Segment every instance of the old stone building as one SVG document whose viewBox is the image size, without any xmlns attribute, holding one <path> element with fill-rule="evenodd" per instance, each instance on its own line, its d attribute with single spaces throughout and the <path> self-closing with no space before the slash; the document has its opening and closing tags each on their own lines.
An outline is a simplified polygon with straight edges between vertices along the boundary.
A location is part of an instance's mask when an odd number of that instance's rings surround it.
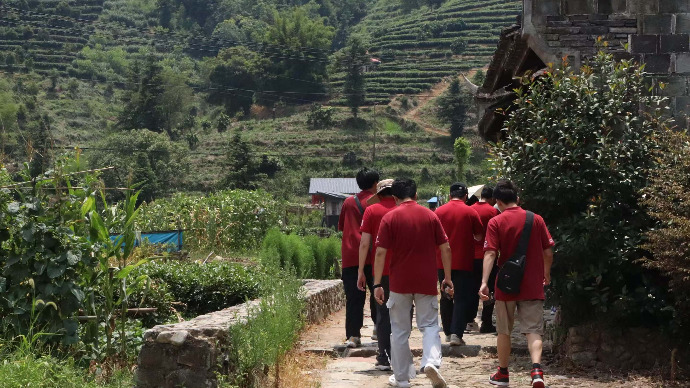
<svg viewBox="0 0 690 388">
<path fill-rule="evenodd" d="M 690 98 L 688 90 L 690 75 L 690 0 L 523 0 L 523 13 L 517 25 L 504 29 L 496 52 L 487 72 L 486 81 L 476 92 L 482 118 L 479 125 L 479 131 L 485 139 L 496 140 L 506 116 L 496 113 L 496 108 L 508 108 L 514 99 L 513 89 L 519 85 L 518 78 L 528 71 L 537 73 L 545 68 L 547 63 L 560 63 L 565 56 L 575 69 L 597 52 L 596 40 L 600 37 L 608 43 L 607 49 L 618 59 L 630 58 L 645 64 L 645 70 L 653 84 L 665 83 L 666 87 L 655 92 L 669 97 L 670 110 L 678 125 L 687 126 L 690 109 Z"/>
</svg>

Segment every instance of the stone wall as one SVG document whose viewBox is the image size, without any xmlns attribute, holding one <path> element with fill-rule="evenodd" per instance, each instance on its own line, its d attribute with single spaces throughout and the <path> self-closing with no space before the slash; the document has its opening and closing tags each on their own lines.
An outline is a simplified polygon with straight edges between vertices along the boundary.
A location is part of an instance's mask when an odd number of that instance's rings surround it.
<svg viewBox="0 0 690 388">
<path fill-rule="evenodd" d="M 665 369 L 670 366 L 671 354 L 673 348 L 666 337 L 657 331 L 644 328 L 618 329 L 604 329 L 589 325 L 570 328 L 565 342 L 561 349 L 562 354 L 576 365 L 583 367 L 596 367 L 615 368 L 627 370 L 640 369 Z"/>
<path fill-rule="evenodd" d="M 247 322 L 248 317 L 260 302 L 256 300 L 216 312 L 200 316 L 191 320 L 171 325 L 158 325 L 144 333 L 144 344 L 139 355 L 136 382 L 138 388 L 162 388 L 183 387 L 187 388 L 216 387 L 216 373 L 222 371 L 223 361 L 227 360 L 227 353 L 231 346 L 228 336 L 228 328 L 233 325 Z M 304 286 L 306 300 L 305 315 L 308 323 L 316 323 L 344 306 L 345 296 L 341 280 L 306 280 Z"/>
<path fill-rule="evenodd" d="M 645 68 L 654 84 L 664 83 L 667 87 L 657 90 L 659 94 L 668 96 L 671 113 L 680 125 L 687 126 L 687 119 L 690 112 L 690 98 L 688 82 L 690 78 L 690 1 L 686 0 L 524 0 L 523 33 L 530 46 L 545 63 L 558 63 L 562 57 L 568 57 L 573 65 L 577 67 L 596 52 L 596 41 L 599 36 L 608 44 L 607 48 L 619 59 L 630 58 L 645 64 Z"/>
</svg>

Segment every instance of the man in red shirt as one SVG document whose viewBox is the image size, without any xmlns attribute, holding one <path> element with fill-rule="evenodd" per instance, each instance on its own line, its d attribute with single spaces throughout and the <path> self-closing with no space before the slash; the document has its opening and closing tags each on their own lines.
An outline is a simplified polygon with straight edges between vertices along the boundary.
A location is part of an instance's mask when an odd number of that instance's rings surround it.
<svg viewBox="0 0 690 388">
<path fill-rule="evenodd" d="M 346 331 L 346 345 L 353 348 L 361 345 L 361 330 L 364 320 L 364 307 L 366 299 L 366 292 L 360 291 L 357 287 L 357 281 L 359 262 L 359 248 L 361 237 L 360 228 L 367 201 L 376 191 L 376 186 L 379 180 L 379 175 L 376 171 L 365 168 L 358 172 L 356 179 L 358 186 L 362 191 L 354 196 L 346 199 L 343 204 L 339 218 L 339 230 L 343 232 L 341 252 L 342 252 L 342 279 L 346 296 L 346 317 L 345 321 Z M 373 298 L 373 282 L 371 266 L 371 257 L 364 269 L 372 296 L 370 303 L 372 320 L 376 321 L 376 304 Z"/>
<path fill-rule="evenodd" d="M 389 384 L 398 387 L 410 387 L 409 380 L 413 375 L 414 368 L 412 355 L 409 346 L 409 337 L 412 327 L 409 314 L 413 301 L 417 314 L 417 326 L 423 334 L 423 344 L 422 367 L 424 372 L 431 381 L 434 388 L 443 388 L 448 387 L 438 370 L 441 364 L 441 344 L 439 333 L 435 258 L 437 246 L 441 251 L 445 276 L 441 286 L 446 287 L 449 294 L 453 295 L 453 284 L 451 280 L 451 254 L 448 239 L 438 218 L 432 211 L 416 203 L 417 194 L 415 181 L 408 179 L 396 179 L 390 188 L 398 206 L 383 217 L 378 231 L 374 273 L 375 281 L 374 285 L 376 301 L 382 305 L 385 301 L 389 311 L 392 331 L 391 340 L 391 362 L 394 373 L 389 379 Z M 381 284 L 386 262 L 387 252 L 392 249 L 393 253 L 390 258 L 389 275 L 390 293 L 386 303 L 384 290 Z"/>
<path fill-rule="evenodd" d="M 479 216 L 475 210 L 465 204 L 468 193 L 467 186 L 463 183 L 454 183 L 450 188 L 450 201 L 437 209 L 435 213 L 438 217 L 448 237 L 452 255 L 451 279 L 457 288 L 452 301 L 446 298 L 441 298 L 440 307 L 443 329 L 451 346 L 464 345 L 463 334 L 468 321 L 469 312 L 472 308 L 472 303 L 477 293 L 472 281 L 472 275 L 476 242 L 482 240 L 484 230 Z M 439 257 L 437 263 L 439 282 L 442 282 L 444 276 L 442 263 Z"/>
<path fill-rule="evenodd" d="M 494 207 L 495 203 L 493 199 L 493 187 L 485 186 L 482 190 L 479 201 L 471 206 L 479 215 L 483 226 L 485 236 L 488 224 L 491 219 L 499 214 L 499 210 Z M 478 289 L 481 285 L 483 269 L 483 258 L 484 254 L 483 247 L 483 240 L 475 243 L 475 256 L 473 274 L 474 289 Z M 480 333 L 495 333 L 496 329 L 492 319 L 494 307 L 493 300 L 485 301 L 482 311 L 481 320 Z M 470 313 L 472 321 L 477 314 L 479 303 L 479 295 L 473 292 L 474 298 L 472 304 L 473 308 Z M 494 265 L 488 283 L 491 294 L 493 293 L 498 266 Z"/>
<path fill-rule="evenodd" d="M 527 246 L 523 276 L 518 294 L 507 294 L 497 287 L 495 291 L 498 339 L 497 340 L 499 370 L 490 377 L 490 384 L 504 386 L 509 384 L 508 368 L 511 345 L 511 339 L 516 307 L 521 332 L 526 335 L 533 366 L 531 373 L 533 387 L 544 388 L 544 379 L 541 367 L 543 324 L 544 286 L 549 285 L 554 242 L 541 216 L 535 214 Z M 500 268 L 515 253 L 526 222 L 527 212 L 517 205 L 518 199 L 516 186 L 510 180 L 500 180 L 494 190 L 493 196 L 496 200 L 501 214 L 489 221 L 484 248 L 484 265 L 480 296 L 484 300 L 488 300 L 489 296 L 488 280 L 498 253 L 498 264 Z"/>
<path fill-rule="evenodd" d="M 365 210 L 360 230 L 362 236 L 359 251 L 359 269 L 357 285 L 360 291 L 366 291 L 366 278 L 365 269 L 367 257 L 373 257 L 376 249 L 373 243 L 377 235 L 382 218 L 390 211 L 396 207 L 396 202 L 392 195 L 391 190 L 393 179 L 387 179 L 379 182 L 377 186 L 377 193 L 367 201 L 371 204 Z M 384 371 L 391 370 L 390 361 L 390 342 L 391 326 L 388 308 L 384 305 L 377 305 L 376 328 L 378 339 L 378 352 L 376 369 Z M 386 257 L 386 261 L 380 283 L 384 291 L 385 299 L 389 294 L 389 275 L 390 259 L 393 250 L 388 250 Z"/>
</svg>

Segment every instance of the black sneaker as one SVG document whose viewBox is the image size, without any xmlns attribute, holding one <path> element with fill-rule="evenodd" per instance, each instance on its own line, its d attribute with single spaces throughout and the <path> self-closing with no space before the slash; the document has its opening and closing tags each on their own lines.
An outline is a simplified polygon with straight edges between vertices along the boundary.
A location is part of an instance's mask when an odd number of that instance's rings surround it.
<svg viewBox="0 0 690 388">
<path fill-rule="evenodd" d="M 379 362 L 377 361 L 375 365 L 375 369 L 381 371 L 388 371 L 392 370 L 390 363 L 386 362 L 387 363 Z"/>
<path fill-rule="evenodd" d="M 492 324 L 490 325 L 481 325 L 479 332 L 484 334 L 491 333 L 495 333 L 497 332 L 496 327 Z"/>
</svg>

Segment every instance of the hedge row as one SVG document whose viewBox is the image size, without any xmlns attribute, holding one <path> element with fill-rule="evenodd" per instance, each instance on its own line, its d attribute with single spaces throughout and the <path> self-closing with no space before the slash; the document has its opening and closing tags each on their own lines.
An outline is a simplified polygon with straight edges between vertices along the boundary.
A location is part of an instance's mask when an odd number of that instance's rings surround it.
<svg viewBox="0 0 690 388">
<path fill-rule="evenodd" d="M 338 267 L 341 254 L 341 241 L 338 237 L 321 238 L 317 236 L 301 236 L 294 234 L 287 235 L 276 229 L 272 229 L 266 235 L 263 241 L 260 257 L 260 261 L 267 266 L 279 266 L 280 268 L 294 270 L 297 275 L 302 278 L 311 278 L 324 279 L 333 277 Z"/>
</svg>

